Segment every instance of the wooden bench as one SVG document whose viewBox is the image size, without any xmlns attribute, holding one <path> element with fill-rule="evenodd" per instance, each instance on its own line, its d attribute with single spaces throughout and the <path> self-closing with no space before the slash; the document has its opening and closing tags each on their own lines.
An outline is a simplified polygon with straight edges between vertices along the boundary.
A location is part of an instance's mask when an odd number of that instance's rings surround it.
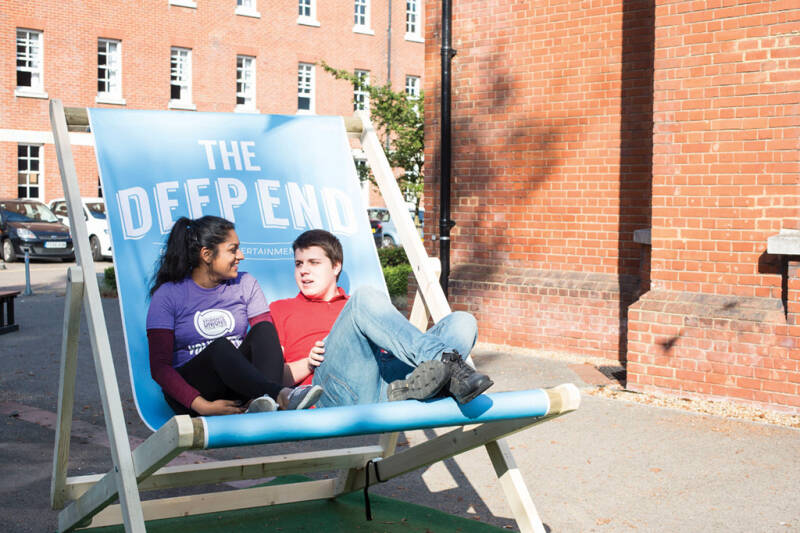
<svg viewBox="0 0 800 533">
<path fill-rule="evenodd" d="M 15 323 L 14 310 L 14 300 L 16 296 L 20 294 L 19 291 L 2 291 L 0 294 L 0 335 L 18 330 L 19 326 Z"/>
</svg>

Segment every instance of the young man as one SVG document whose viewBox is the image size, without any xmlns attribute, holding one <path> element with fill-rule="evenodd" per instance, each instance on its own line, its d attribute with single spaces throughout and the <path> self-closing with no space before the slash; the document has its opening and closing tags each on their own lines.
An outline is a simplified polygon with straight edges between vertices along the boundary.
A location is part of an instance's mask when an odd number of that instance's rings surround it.
<svg viewBox="0 0 800 533">
<path fill-rule="evenodd" d="M 337 284 L 343 261 L 342 245 L 335 236 L 325 230 L 309 230 L 294 240 L 295 280 L 301 292 L 294 298 L 276 301 L 270 305 L 271 318 L 277 329 L 286 362 L 284 383 L 322 385 L 324 392 L 317 405 L 324 407 L 432 397 L 445 388 L 460 403 L 467 403 L 494 384 L 486 375 L 477 372 L 462 360 L 462 355 L 468 355 L 478 338 L 475 318 L 464 312 L 453 312 L 423 334 L 397 311 L 383 292 L 370 288 L 359 288 L 350 297 Z"/>
</svg>

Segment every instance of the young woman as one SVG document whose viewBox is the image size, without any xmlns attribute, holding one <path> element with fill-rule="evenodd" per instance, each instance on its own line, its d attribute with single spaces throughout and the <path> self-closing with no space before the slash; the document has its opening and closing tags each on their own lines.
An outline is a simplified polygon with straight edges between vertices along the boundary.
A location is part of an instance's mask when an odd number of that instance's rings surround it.
<svg viewBox="0 0 800 533">
<path fill-rule="evenodd" d="M 205 216 L 195 220 L 182 217 L 174 224 L 167 241 L 166 249 L 159 262 L 150 294 L 151 298 L 146 324 L 150 355 L 151 376 L 162 388 L 168 403 L 178 414 L 211 415 L 307 408 L 314 404 L 323 391 L 319 386 L 283 387 L 284 363 L 275 327 L 268 320 L 268 307 L 258 282 L 249 273 L 239 272 L 239 262 L 244 259 L 233 224 L 221 217 Z"/>
</svg>

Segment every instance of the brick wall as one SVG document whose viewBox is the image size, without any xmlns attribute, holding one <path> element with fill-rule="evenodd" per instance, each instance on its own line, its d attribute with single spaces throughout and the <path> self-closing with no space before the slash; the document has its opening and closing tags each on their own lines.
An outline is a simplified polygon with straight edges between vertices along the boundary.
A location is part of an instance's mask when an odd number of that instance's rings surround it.
<svg viewBox="0 0 800 533">
<path fill-rule="evenodd" d="M 109 38 L 122 40 L 122 88 L 127 109 L 168 109 L 170 74 L 170 46 L 192 48 L 193 102 L 199 111 L 234 111 L 236 54 L 256 56 L 256 106 L 261 113 L 294 114 L 297 110 L 297 63 L 324 61 L 338 68 L 370 70 L 372 83 L 384 83 L 387 78 L 387 1 L 371 1 L 371 35 L 353 32 L 353 2 L 317 2 L 318 27 L 298 24 L 297 2 L 259 0 L 256 5 L 260 18 L 236 15 L 234 0 L 198 0 L 196 9 L 170 5 L 168 0 L 129 2 L 116 6 L 76 0 L 4 1 L 0 23 L 0 135 L 5 131 L 0 142 L 0 196 L 16 196 L 16 152 L 19 132 L 50 131 L 46 100 L 15 96 L 15 28 L 40 29 L 44 39 L 44 88 L 50 98 L 60 98 L 66 106 L 113 107 L 96 103 L 97 38 Z M 391 75 L 394 87 L 403 89 L 406 75 L 422 76 L 424 44 L 405 39 L 405 2 L 392 2 Z M 315 71 L 315 109 L 318 114 L 352 114 L 352 87 L 346 82 L 336 80 L 317 67 Z M 97 173 L 92 149 L 75 149 L 82 194 L 97 195 Z M 44 178 L 46 201 L 62 194 L 52 143 L 45 147 Z"/>
<path fill-rule="evenodd" d="M 656 4 L 652 252 L 652 290 L 633 306 L 630 317 L 628 381 L 631 388 L 731 397 L 800 410 L 800 329 L 793 310 L 798 298 L 796 272 L 785 269 L 781 258 L 766 253 L 767 238 L 785 228 L 794 228 L 800 218 L 799 155 L 800 105 L 800 8 L 793 2 L 727 2 L 721 5 L 657 0 Z"/>
<path fill-rule="evenodd" d="M 484 2 L 466 1 L 454 3 L 453 46 L 458 52 L 453 64 L 453 210 L 451 302 L 478 315 L 482 342 L 573 351 L 615 359 L 625 356 L 627 306 L 636 298 L 642 247 L 633 242 L 633 230 L 649 227 L 652 81 L 652 13 L 647 2 L 624 2 L 620 0 L 589 3 Z M 427 6 L 426 79 L 426 234 L 438 233 L 439 6 Z M 438 253 L 437 243 L 429 243 L 432 252 Z"/>
<path fill-rule="evenodd" d="M 800 343 L 797 259 L 766 254 L 767 237 L 800 225 L 800 75 L 800 7 L 789 1 L 686 2 L 679 0 L 488 4 L 469 0 L 454 3 L 453 40 L 458 53 L 453 63 L 453 220 L 451 302 L 478 315 L 482 341 L 545 350 L 561 350 L 619 359 L 628 364 L 628 385 L 631 389 L 739 399 L 800 412 Z M 426 52 L 426 234 L 438 233 L 440 8 L 429 4 Z M 651 227 L 651 244 L 635 243 L 632 232 Z M 439 253 L 436 243 L 427 242 L 430 252 Z"/>
</svg>

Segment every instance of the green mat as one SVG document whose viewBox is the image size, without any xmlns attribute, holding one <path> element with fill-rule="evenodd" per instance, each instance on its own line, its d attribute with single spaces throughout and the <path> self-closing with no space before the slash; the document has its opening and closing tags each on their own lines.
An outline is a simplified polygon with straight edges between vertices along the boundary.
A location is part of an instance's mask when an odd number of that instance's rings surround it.
<svg viewBox="0 0 800 533">
<path fill-rule="evenodd" d="M 335 499 L 295 503 L 274 506 L 153 521 L 147 522 L 147 532 L 152 533 L 173 533 L 185 531 L 195 533 L 219 533 L 259 531 L 336 533 L 354 532 L 403 532 L 436 533 L 440 532 L 495 533 L 506 530 L 472 520 L 450 515 L 434 509 L 372 494 L 370 496 L 373 520 L 367 522 L 365 518 L 363 492 L 359 491 Z M 282 476 L 269 484 L 284 484 L 309 480 L 303 476 Z M 122 526 L 85 529 L 92 533 L 115 533 L 124 531 Z"/>
</svg>

